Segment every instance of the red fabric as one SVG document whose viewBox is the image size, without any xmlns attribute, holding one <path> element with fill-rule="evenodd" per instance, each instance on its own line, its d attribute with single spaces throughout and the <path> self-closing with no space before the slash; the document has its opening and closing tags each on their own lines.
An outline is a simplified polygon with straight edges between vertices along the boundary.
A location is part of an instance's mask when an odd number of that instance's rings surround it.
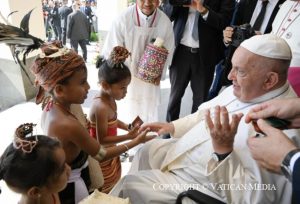
<svg viewBox="0 0 300 204">
<path fill-rule="evenodd" d="M 300 94 L 300 67 L 290 67 L 288 73 L 288 80 L 291 85 L 298 96 L 299 98 Z"/>
<path fill-rule="evenodd" d="M 118 130 L 117 123 L 117 118 L 116 120 L 108 122 L 107 132 L 107 136 L 117 136 L 117 128 Z M 97 139 L 96 125 L 95 124 L 91 122 L 90 125 L 89 129 L 89 133 L 93 138 Z"/>
</svg>

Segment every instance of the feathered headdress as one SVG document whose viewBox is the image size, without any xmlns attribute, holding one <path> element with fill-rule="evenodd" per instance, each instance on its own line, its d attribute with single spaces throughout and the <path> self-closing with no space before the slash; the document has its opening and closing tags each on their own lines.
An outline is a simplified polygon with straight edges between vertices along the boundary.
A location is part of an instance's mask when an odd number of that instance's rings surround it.
<svg viewBox="0 0 300 204">
<path fill-rule="evenodd" d="M 11 25 L 4 19 L 6 23 L 7 24 L 1 23 L 0 24 L 0 43 L 4 43 L 8 45 L 10 48 L 15 62 L 19 64 L 31 83 L 32 83 L 29 76 L 24 67 L 23 64 L 26 65 L 26 57 L 29 53 L 30 52 L 36 49 L 39 49 L 40 47 L 44 42 L 44 41 L 40 39 L 29 34 L 29 22 L 30 16 L 33 10 L 33 9 L 27 13 L 22 19 L 20 24 L 20 28 Z M 19 57 L 21 53 L 23 54 L 22 63 Z M 12 12 L 8 16 L 16 12 L 16 11 Z"/>
</svg>

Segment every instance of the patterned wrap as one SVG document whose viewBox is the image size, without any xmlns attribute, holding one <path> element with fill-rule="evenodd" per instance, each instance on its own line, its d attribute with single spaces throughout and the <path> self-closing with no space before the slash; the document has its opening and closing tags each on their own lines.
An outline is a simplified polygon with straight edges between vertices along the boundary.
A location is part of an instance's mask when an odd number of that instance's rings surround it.
<svg viewBox="0 0 300 204">
<path fill-rule="evenodd" d="M 138 64 L 138 73 L 137 71 L 136 77 L 144 81 L 152 84 L 157 85 L 156 82 L 158 79 L 160 80 L 168 54 L 168 50 L 164 48 L 154 46 L 154 45 L 150 44 L 148 45 L 147 45 L 146 49 L 140 60 Z"/>
<path fill-rule="evenodd" d="M 73 73 L 81 68 L 86 68 L 85 63 L 82 57 L 77 54 L 74 50 L 63 47 L 62 43 L 59 41 L 55 41 L 46 43 L 41 46 L 42 54 L 41 52 L 31 68 L 32 73 L 36 76 L 35 83 L 39 88 L 38 92 L 36 96 L 36 103 L 38 104 L 42 102 L 45 96 L 45 91 L 48 92 L 52 90 L 58 82 L 72 75 Z"/>
</svg>

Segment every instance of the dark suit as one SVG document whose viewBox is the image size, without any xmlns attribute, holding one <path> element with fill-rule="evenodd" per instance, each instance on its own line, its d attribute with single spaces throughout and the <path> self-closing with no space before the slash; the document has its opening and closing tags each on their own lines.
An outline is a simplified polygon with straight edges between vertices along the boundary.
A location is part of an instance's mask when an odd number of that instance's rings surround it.
<svg viewBox="0 0 300 204">
<path fill-rule="evenodd" d="M 67 19 L 69 14 L 72 13 L 72 9 L 69 7 L 65 5 L 59 8 L 59 14 L 61 19 L 62 35 L 62 41 L 65 46 L 66 42 L 66 38 L 67 32 L 66 34 L 67 26 Z"/>
<path fill-rule="evenodd" d="M 293 187 L 293 202 L 291 203 L 299 204 L 300 202 L 300 158 L 298 158 L 295 163 L 294 166 L 292 178 L 293 178 L 292 181 L 293 179 L 292 183 Z"/>
<path fill-rule="evenodd" d="M 62 34 L 61 27 L 61 23 L 60 16 L 58 10 L 58 5 L 54 5 L 56 6 L 51 10 L 50 15 L 51 15 L 51 19 L 53 30 L 55 34 L 55 40 L 61 40 L 61 32 Z"/>
<path fill-rule="evenodd" d="M 191 83 L 191 87 L 193 94 L 193 98 L 192 113 L 196 111 L 199 105 L 207 99 L 207 95 L 213 78 L 214 71 L 214 67 L 220 60 L 223 56 L 224 50 L 222 30 L 227 26 L 228 26 L 231 20 L 235 4 L 235 0 L 204 0 L 204 5 L 209 11 L 207 19 L 205 21 L 200 14 L 198 23 L 199 43 L 199 49 L 195 52 L 191 52 L 185 47 L 180 44 L 188 17 L 189 8 L 185 7 L 174 7 L 171 15 L 171 19 L 174 23 L 175 44 L 176 48 L 174 54 L 172 63 L 170 67 L 170 73 L 171 91 L 167 114 L 167 121 L 170 121 L 178 119 L 180 111 L 181 99 L 189 82 Z"/>
<path fill-rule="evenodd" d="M 256 7 L 257 1 L 259 0 L 241 0 L 238 6 L 235 21 L 233 24 L 234 25 L 241 25 L 246 23 L 250 23 L 253 13 Z M 272 24 L 275 17 L 279 9 L 279 6 L 285 2 L 285 0 L 279 0 L 274 9 L 269 20 L 266 28 L 264 33 L 270 33 L 272 30 Z"/>
<path fill-rule="evenodd" d="M 88 20 L 85 15 L 81 11 L 77 10 L 68 15 L 67 38 L 68 37 L 69 38 L 71 43 L 71 47 L 77 52 L 78 52 L 78 44 L 79 44 L 82 50 L 84 59 L 86 62 L 87 56 L 86 39 L 88 38 L 88 34 L 89 24 Z"/>
</svg>

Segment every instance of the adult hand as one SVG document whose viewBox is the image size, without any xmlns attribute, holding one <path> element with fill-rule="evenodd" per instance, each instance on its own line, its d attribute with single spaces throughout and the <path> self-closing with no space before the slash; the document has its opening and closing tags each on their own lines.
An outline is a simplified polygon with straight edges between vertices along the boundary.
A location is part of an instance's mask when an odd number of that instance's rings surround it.
<svg viewBox="0 0 300 204">
<path fill-rule="evenodd" d="M 298 98 L 292 98 L 288 99 L 274 99 L 263 103 L 258 105 L 249 111 L 245 118 L 245 123 L 249 123 L 253 120 L 261 119 L 271 117 L 271 116 L 283 119 L 289 120 L 291 123 L 289 127 L 290 128 L 300 128 L 300 99 Z"/>
<path fill-rule="evenodd" d="M 172 123 L 166 123 L 157 122 L 153 123 L 143 124 L 139 131 L 142 131 L 146 129 L 150 129 L 150 131 L 155 132 L 159 135 L 168 134 L 168 133 L 173 134 L 174 132 L 174 127 Z"/>
<path fill-rule="evenodd" d="M 262 120 L 258 120 L 257 123 L 259 127 L 266 135 L 265 137 L 252 137 L 248 138 L 248 145 L 253 158 L 257 161 L 260 166 L 272 172 L 281 173 L 280 166 L 285 156 L 292 150 L 297 148 L 289 138 L 281 131 L 277 129 L 272 127 Z"/>
<path fill-rule="evenodd" d="M 229 44 L 232 40 L 233 30 L 235 30 L 231 27 L 226 27 L 224 31 L 223 29 L 223 39 L 224 43 Z"/>
<path fill-rule="evenodd" d="M 216 153 L 223 154 L 230 152 L 233 150 L 233 146 L 235 134 L 236 134 L 239 123 L 243 115 L 242 113 L 237 114 L 233 114 L 231 122 L 229 122 L 229 115 L 227 110 L 226 107 L 215 106 L 214 117 L 214 123 L 212 120 L 210 115 L 210 111 L 208 109 L 205 113 L 205 120 L 211 136 L 212 140 L 213 147 Z"/>
</svg>

